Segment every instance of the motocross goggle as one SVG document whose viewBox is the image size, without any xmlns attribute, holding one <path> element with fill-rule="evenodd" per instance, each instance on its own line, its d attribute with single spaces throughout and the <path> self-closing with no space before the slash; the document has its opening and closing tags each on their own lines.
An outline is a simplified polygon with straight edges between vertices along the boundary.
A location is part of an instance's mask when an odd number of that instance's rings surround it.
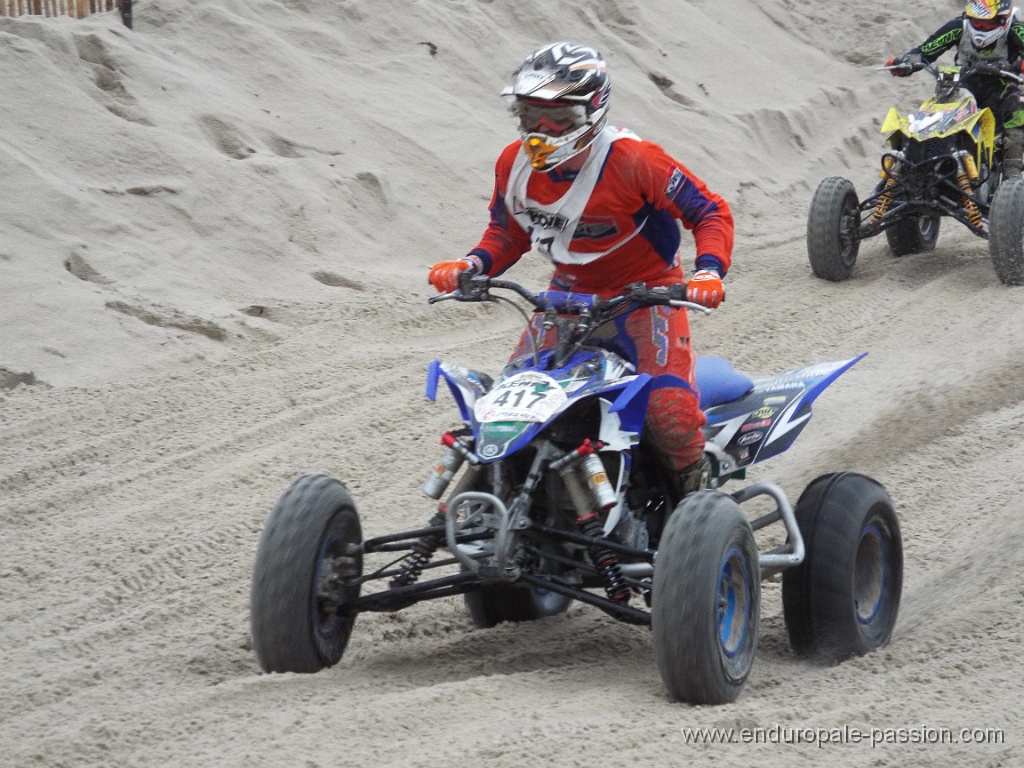
<svg viewBox="0 0 1024 768">
<path fill-rule="evenodd" d="M 514 101 L 510 107 L 510 111 L 518 119 L 520 132 L 524 135 L 531 134 L 540 134 L 553 138 L 560 138 L 578 129 L 589 125 L 586 107 L 578 104 L 570 104 L 520 98 Z"/>
<path fill-rule="evenodd" d="M 990 32 L 1005 26 L 1009 19 L 1008 16 L 998 16 L 986 19 L 968 17 L 968 22 L 972 28 L 982 32 Z"/>
</svg>

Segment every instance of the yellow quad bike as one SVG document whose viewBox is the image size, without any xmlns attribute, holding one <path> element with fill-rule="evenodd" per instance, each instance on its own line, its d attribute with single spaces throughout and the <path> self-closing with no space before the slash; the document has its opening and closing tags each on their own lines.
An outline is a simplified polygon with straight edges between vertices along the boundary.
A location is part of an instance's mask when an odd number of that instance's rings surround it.
<svg viewBox="0 0 1024 768">
<path fill-rule="evenodd" d="M 1024 180 L 1002 176 L 1002 140 L 996 118 L 989 108 L 980 109 L 973 95 L 961 85 L 961 78 L 971 73 L 993 75 L 1023 83 L 1021 76 L 988 64 L 934 67 L 920 61 L 914 68 L 925 69 L 936 78 L 935 94 L 913 112 L 905 115 L 892 107 L 880 129 L 888 146 L 881 159 L 880 180 L 869 197 L 860 201 L 850 180 L 835 176 L 823 180 L 812 197 L 807 230 L 808 257 L 815 276 L 837 282 L 851 276 L 861 241 L 884 231 L 893 256 L 931 251 L 936 245 L 942 216 L 954 218 L 978 236 L 989 240 L 990 254 L 998 278 L 1006 285 L 1024 285 Z"/>
</svg>

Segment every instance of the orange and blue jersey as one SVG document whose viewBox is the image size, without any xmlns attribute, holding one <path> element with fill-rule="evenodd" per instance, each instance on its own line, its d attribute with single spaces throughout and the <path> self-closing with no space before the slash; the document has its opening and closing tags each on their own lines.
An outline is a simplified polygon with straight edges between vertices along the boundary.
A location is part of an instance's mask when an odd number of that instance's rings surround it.
<svg viewBox="0 0 1024 768">
<path fill-rule="evenodd" d="M 666 153 L 660 146 L 618 129 L 606 128 L 605 132 L 618 133 L 608 141 L 601 166 L 589 169 L 595 177 L 583 191 L 577 182 L 575 193 L 586 195 L 580 213 L 564 222 L 549 208 L 569 195 L 582 172 L 566 171 L 559 167 L 547 172 L 528 170 L 528 178 L 522 174 L 521 143 L 510 143 L 498 159 L 488 227 L 471 255 L 489 275 L 500 275 L 534 247 L 549 256 L 557 266 L 552 283 L 565 289 L 609 295 L 636 281 L 656 286 L 684 280 L 677 254 L 682 239 L 677 221 L 692 233 L 696 248 L 695 268 L 715 269 L 723 276 L 730 268 L 734 234 L 733 216 L 725 200 L 708 189 L 703 181 Z M 574 223 L 563 249 L 545 249 L 537 230 L 555 232 Z"/>
<path fill-rule="evenodd" d="M 518 141 L 507 146 L 497 161 L 495 187 L 490 206 L 490 222 L 479 243 L 468 255 L 490 276 L 500 275 L 531 249 L 549 257 L 555 265 L 551 288 L 610 296 L 636 281 L 655 286 L 682 282 L 685 276 L 677 254 L 682 238 L 679 224 L 692 233 L 696 248 L 695 268 L 717 269 L 724 276 L 731 264 L 734 230 L 732 214 L 726 202 L 656 144 L 642 140 L 624 129 L 606 127 L 593 141 L 588 159 L 578 171 L 566 171 L 562 165 L 544 173 L 531 168 Z M 672 470 L 682 470 L 701 458 L 705 444 L 701 428 L 705 421 L 695 389 L 694 359 L 686 310 L 657 307 L 637 311 L 617 320 L 596 342 L 623 355 L 642 372 L 655 376 L 669 373 L 688 383 L 690 387 L 668 387 L 652 393 L 648 415 L 648 435 Z M 518 354 L 529 346 L 524 335 Z"/>
</svg>

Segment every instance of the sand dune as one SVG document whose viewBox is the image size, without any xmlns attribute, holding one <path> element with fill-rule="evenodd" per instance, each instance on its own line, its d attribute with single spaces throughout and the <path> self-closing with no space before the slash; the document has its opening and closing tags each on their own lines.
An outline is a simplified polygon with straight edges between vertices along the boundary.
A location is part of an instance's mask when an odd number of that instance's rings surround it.
<svg viewBox="0 0 1024 768">
<path fill-rule="evenodd" d="M 713 2 L 418 0 L 136 0 L 133 32 L 108 13 L 82 19 L 0 18 L 0 662 L 0 765 L 20 766 L 659 765 L 1017 766 L 1024 763 L 1021 729 L 1024 513 L 1024 291 L 998 284 L 984 242 L 947 219 L 934 254 L 892 258 L 882 238 L 865 242 L 851 280 L 833 285 L 811 275 L 804 242 L 809 197 L 824 176 L 846 175 L 863 194 L 875 183 L 884 112 L 929 95 L 925 78 L 896 81 L 875 67 L 920 41 L 961 5 L 935 0 L 907 8 L 860 0 L 809 7 L 784 0 Z M 349 484 L 369 536 L 422 524 L 432 511 L 419 489 L 435 458 L 437 437 L 457 416 L 448 400 L 423 400 L 425 366 L 436 357 L 495 371 L 520 332 L 511 311 L 428 305 L 427 267 L 471 248 L 486 222 L 494 159 L 515 131 L 498 94 L 510 69 L 539 44 L 562 38 L 587 40 L 604 51 L 613 75 L 612 120 L 664 145 L 730 201 L 737 219 L 737 246 L 722 309 L 692 322 L 698 352 L 726 357 L 754 376 L 870 352 L 815 403 L 815 420 L 790 452 L 754 472 L 796 495 L 816 475 L 844 468 L 874 475 L 891 491 L 901 517 L 907 557 L 903 610 L 890 646 L 835 667 L 818 667 L 793 657 L 782 620 L 778 584 L 765 583 L 761 644 L 751 680 L 735 705 L 696 708 L 670 702 L 654 665 L 649 633 L 579 605 L 555 620 L 475 631 L 457 598 L 360 618 L 343 662 L 317 675 L 261 675 L 248 635 L 249 581 L 258 534 L 273 500 L 300 472 L 327 471 Z M 692 744 L 684 727 L 1000 729 L 998 744 Z M 539 289 L 549 267 L 528 256 L 509 276 Z"/>
</svg>

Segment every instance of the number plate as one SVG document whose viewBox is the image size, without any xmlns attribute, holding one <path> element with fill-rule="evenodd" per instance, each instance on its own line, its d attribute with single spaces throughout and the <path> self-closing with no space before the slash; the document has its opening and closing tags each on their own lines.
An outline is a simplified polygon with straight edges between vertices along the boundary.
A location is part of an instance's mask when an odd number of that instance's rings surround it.
<svg viewBox="0 0 1024 768">
<path fill-rule="evenodd" d="M 526 422 L 544 422 L 560 409 L 569 399 L 553 377 L 537 372 L 521 372 L 501 382 L 485 396 L 477 401 L 474 407 L 474 414 L 477 420 L 482 423 L 503 421 Z"/>
</svg>

